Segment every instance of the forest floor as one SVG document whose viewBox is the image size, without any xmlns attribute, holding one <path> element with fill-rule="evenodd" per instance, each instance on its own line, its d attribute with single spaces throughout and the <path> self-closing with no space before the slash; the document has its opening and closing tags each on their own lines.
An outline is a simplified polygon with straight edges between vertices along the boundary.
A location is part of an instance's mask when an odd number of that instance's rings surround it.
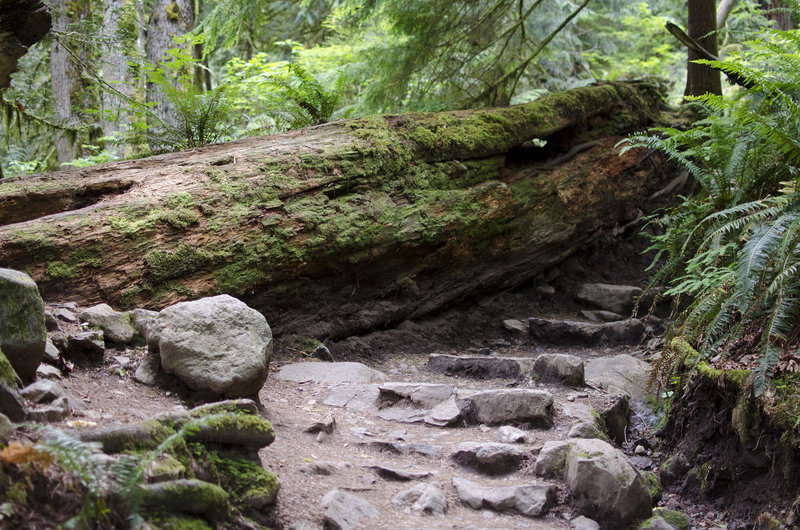
<svg viewBox="0 0 800 530">
<path fill-rule="evenodd" d="M 569 520 L 577 515 L 567 503 L 561 503 L 540 519 L 511 513 L 471 509 L 459 501 L 450 483 L 455 476 L 498 486 L 542 481 L 532 473 L 533 458 L 516 473 L 490 479 L 460 467 L 447 456 L 461 441 L 497 441 L 497 428 L 484 426 L 444 428 L 382 420 L 371 411 L 327 406 L 322 404 L 332 389 L 330 384 L 284 382 L 276 377 L 277 368 L 290 362 L 310 360 L 296 351 L 294 337 L 277 337 L 271 375 L 259 394 L 263 414 L 275 425 L 276 441 L 259 452 L 263 466 L 277 475 L 281 485 L 272 523 L 277 528 L 320 528 L 323 514 L 319 499 L 334 488 L 355 493 L 373 503 L 381 513 L 378 519 L 362 519 L 363 528 L 569 528 Z M 551 282 L 556 288 L 556 295 L 545 296 L 533 284 L 513 292 L 496 293 L 471 306 L 456 308 L 431 318 L 330 345 L 336 361 L 358 360 L 386 374 L 390 381 L 450 383 L 465 389 L 507 388 L 543 388 L 552 392 L 557 404 L 554 428 L 530 431 L 532 454 L 547 440 L 564 439 L 574 419 L 564 412 L 563 403 L 578 401 L 589 405 L 604 400 L 605 392 L 590 388 L 579 390 L 535 383 L 529 376 L 519 381 L 458 379 L 428 372 L 424 368 L 429 353 L 475 354 L 488 347 L 502 357 L 534 357 L 541 353 L 569 353 L 586 358 L 627 353 L 646 360 L 651 353 L 642 346 L 624 346 L 594 349 L 544 347 L 525 338 L 512 338 L 501 326 L 502 319 L 538 316 L 573 319 L 579 308 L 568 293 L 576 281 L 612 281 L 616 283 L 643 284 L 642 261 L 631 248 L 609 257 L 602 264 L 586 255 L 569 260 L 561 267 L 562 275 Z M 157 387 L 144 386 L 133 379 L 134 368 L 147 355 L 145 346 L 118 351 L 108 350 L 103 366 L 78 366 L 61 382 L 65 389 L 86 403 L 86 409 L 76 413 L 79 419 L 100 425 L 139 422 L 161 412 L 186 409 L 199 404 L 199 398 L 167 375 Z M 395 494 L 410 487 L 413 483 L 384 480 L 375 473 L 375 464 L 414 472 L 431 471 L 430 481 L 446 493 L 449 507 L 446 517 L 417 516 L 391 502 Z M 667 492 L 659 505 L 679 510 L 688 516 L 691 528 L 747 528 L 737 506 L 700 504 Z M 386 453 L 369 444 L 377 440 L 400 441 L 444 446 L 444 451 L 437 456 Z M 648 439 L 655 449 L 647 458 L 655 471 L 665 456 L 658 450 L 652 427 L 635 414 L 631 437 Z M 304 430 L 329 412 L 337 421 L 335 433 L 321 438 Z M 329 464 L 332 475 L 309 474 L 310 464 Z M 128 356 L 132 364 L 123 368 L 114 356 Z M 633 457 L 633 443 L 622 448 Z M 563 484 L 558 499 L 565 501 Z"/>
</svg>

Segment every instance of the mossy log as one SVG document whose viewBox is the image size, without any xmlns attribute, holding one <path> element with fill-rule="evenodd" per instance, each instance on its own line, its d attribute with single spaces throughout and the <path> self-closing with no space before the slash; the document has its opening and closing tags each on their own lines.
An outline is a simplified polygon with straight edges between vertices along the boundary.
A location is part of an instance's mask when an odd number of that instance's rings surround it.
<svg viewBox="0 0 800 530">
<path fill-rule="evenodd" d="M 294 332 L 322 339 L 334 339 L 415 318 L 485 293 L 522 284 L 603 234 L 635 218 L 647 197 L 659 187 L 657 166 L 635 149 L 620 157 L 615 146 L 621 136 L 657 121 L 662 98 L 650 83 L 602 83 L 552 95 L 529 104 L 495 109 L 379 116 L 340 121 L 288 133 L 238 141 L 200 149 L 0 182 L 0 266 L 25 270 L 35 278 L 45 299 L 159 308 L 181 300 L 226 292 L 263 311 L 276 332 Z"/>
</svg>

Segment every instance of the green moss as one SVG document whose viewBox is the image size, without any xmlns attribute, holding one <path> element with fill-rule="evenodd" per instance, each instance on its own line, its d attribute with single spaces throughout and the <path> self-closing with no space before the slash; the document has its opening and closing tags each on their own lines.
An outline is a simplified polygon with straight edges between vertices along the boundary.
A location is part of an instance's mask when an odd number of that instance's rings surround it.
<svg viewBox="0 0 800 530">
<path fill-rule="evenodd" d="M 155 528 L 159 528 L 163 530 L 213 530 L 213 527 L 209 525 L 206 521 L 200 518 L 188 516 L 164 516 L 162 517 L 154 517 L 149 521 L 153 523 Z"/>
<path fill-rule="evenodd" d="M 69 256 L 65 261 L 55 261 L 47 263 L 46 272 L 49 278 L 54 279 L 70 279 L 78 277 L 81 268 L 95 268 L 99 266 L 101 262 L 100 257 L 101 250 L 99 245 L 94 244 L 86 248 L 74 251 Z"/>
<path fill-rule="evenodd" d="M 0 348 L 0 383 L 4 384 L 9 387 L 14 388 L 16 387 L 16 381 L 17 375 L 10 363 Z"/>
<path fill-rule="evenodd" d="M 639 471 L 644 480 L 654 505 L 660 501 L 662 497 L 662 489 L 660 481 L 656 474 L 648 471 Z"/>
<path fill-rule="evenodd" d="M 689 530 L 689 524 L 687 516 L 680 512 L 675 510 L 670 510 L 665 508 L 657 507 L 653 509 L 654 516 L 659 516 L 666 520 L 667 522 L 677 530 Z"/>
<path fill-rule="evenodd" d="M 178 278 L 184 277 L 196 272 L 208 264 L 212 257 L 208 252 L 186 243 L 181 243 L 175 251 L 171 252 L 156 250 L 150 252 L 144 257 L 149 276 L 154 282 L 159 283 Z"/>
<path fill-rule="evenodd" d="M 322 342 L 317 339 L 309 337 L 300 337 L 296 342 L 297 349 L 305 353 L 310 353 L 314 351 Z"/>
<path fill-rule="evenodd" d="M 169 21 L 173 22 L 178 22 L 180 17 L 180 9 L 177 3 L 173 2 L 165 7 L 165 12 Z"/>
</svg>

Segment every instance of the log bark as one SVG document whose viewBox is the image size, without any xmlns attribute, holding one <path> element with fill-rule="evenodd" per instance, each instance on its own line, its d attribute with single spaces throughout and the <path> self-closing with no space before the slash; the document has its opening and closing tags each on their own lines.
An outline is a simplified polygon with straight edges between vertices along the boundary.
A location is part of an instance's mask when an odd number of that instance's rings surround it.
<svg viewBox="0 0 800 530">
<path fill-rule="evenodd" d="M 0 184 L 0 265 L 31 272 L 46 300 L 104 301 L 116 307 L 162 307 L 180 300 L 227 292 L 264 312 L 276 332 L 335 339 L 415 318 L 490 292 L 520 285 L 614 227 L 634 219 L 647 198 L 659 185 L 656 166 L 635 149 L 620 157 L 615 147 L 620 134 L 642 129 L 659 118 L 660 97 L 656 88 L 646 83 L 606 83 L 556 94 L 525 105 L 494 109 L 372 117 L 335 122 L 284 134 L 255 138 L 183 152 L 13 180 Z M 546 140 L 545 148 L 530 144 L 536 138 Z"/>
</svg>

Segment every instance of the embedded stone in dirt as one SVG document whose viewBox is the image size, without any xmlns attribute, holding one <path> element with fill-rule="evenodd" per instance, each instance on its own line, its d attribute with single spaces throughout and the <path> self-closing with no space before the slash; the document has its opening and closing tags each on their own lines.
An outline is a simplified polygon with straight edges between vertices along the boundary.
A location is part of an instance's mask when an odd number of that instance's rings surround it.
<svg viewBox="0 0 800 530">
<path fill-rule="evenodd" d="M 628 395 L 622 395 L 618 394 L 609 396 L 607 402 L 597 408 L 597 412 L 602 419 L 608 436 L 616 443 L 622 445 L 626 440 L 626 432 L 630 419 L 630 400 Z"/>
<path fill-rule="evenodd" d="M 440 489 L 431 484 L 421 483 L 407 490 L 402 491 L 393 497 L 392 502 L 397 505 L 410 505 L 412 512 L 422 514 L 428 514 L 442 517 L 447 510 L 448 504 L 446 498 Z"/>
<path fill-rule="evenodd" d="M 357 527 L 363 518 L 375 518 L 379 516 L 379 512 L 372 503 L 358 496 L 338 490 L 331 490 L 322 499 L 320 505 L 325 509 L 324 516 L 324 522 L 326 526 L 338 530 L 348 530 Z"/>
<path fill-rule="evenodd" d="M 533 441 L 533 437 L 528 433 L 522 430 L 512 426 L 501 426 L 498 430 L 498 441 L 502 443 L 530 443 Z"/>
<path fill-rule="evenodd" d="M 645 329 L 644 324 L 638 319 L 630 319 L 616 322 L 600 323 L 592 323 L 564 320 L 553 320 L 538 318 L 529 318 L 529 331 L 532 338 L 547 344 L 593 346 L 600 344 L 637 344 L 642 340 Z"/>
<path fill-rule="evenodd" d="M 192 389 L 211 392 L 231 397 L 254 396 L 265 383 L 273 346 L 271 329 L 263 315 L 240 301 L 228 295 L 220 295 L 194 301 L 178 303 L 161 311 L 152 326 L 157 338 L 157 345 L 164 371 L 176 376 Z M 152 332 L 148 337 L 148 343 L 153 344 Z"/>
<path fill-rule="evenodd" d="M 590 359 L 585 362 L 585 378 L 587 383 L 604 389 L 611 392 L 615 389 L 621 390 L 629 394 L 632 402 L 639 402 L 643 400 L 649 381 L 652 368 L 647 362 L 627 354 L 622 354 L 612 357 L 603 357 Z"/>
<path fill-rule="evenodd" d="M 406 443 L 382 440 L 374 440 L 376 441 L 366 442 L 366 445 L 381 450 L 403 455 L 416 454 L 427 456 L 439 456 L 443 451 L 443 446 L 437 445 L 414 443 Z"/>
<path fill-rule="evenodd" d="M 600 530 L 599 524 L 595 521 L 584 516 L 580 516 L 570 521 L 571 528 L 574 530 Z"/>
<path fill-rule="evenodd" d="M 405 470 L 379 465 L 367 466 L 374 470 L 380 477 L 388 480 L 405 481 L 419 480 L 425 478 L 430 477 L 432 473 L 427 471 L 413 471 Z"/>
<path fill-rule="evenodd" d="M 541 354 L 534 363 L 533 370 L 533 374 L 538 374 L 543 382 L 556 382 L 571 386 L 583 386 L 584 382 L 584 364 L 583 359 L 575 355 L 561 354 Z"/>
<path fill-rule="evenodd" d="M 630 314 L 636 302 L 636 300 L 642 293 L 642 289 L 634 286 L 617 285 L 598 283 L 585 283 L 579 287 L 576 297 L 579 301 L 586 302 L 605 310 L 620 314 Z"/>
<path fill-rule="evenodd" d="M 25 418 L 25 411 L 23 403 L 18 393 L 15 389 L 4 384 L 0 383 L 0 412 L 9 418 L 12 422 L 22 422 Z"/>
<path fill-rule="evenodd" d="M 430 425 L 442 427 L 448 426 L 453 424 L 461 418 L 461 410 L 457 403 L 456 396 L 454 395 L 449 397 L 450 398 L 431 409 L 424 419 L 425 423 Z"/>
<path fill-rule="evenodd" d="M 489 487 L 461 478 L 452 478 L 452 483 L 461 501 L 476 510 L 486 507 L 498 511 L 517 511 L 527 516 L 536 517 L 546 514 L 549 509 L 556 501 L 556 486 L 551 484 L 529 484 L 499 487 Z"/>
<path fill-rule="evenodd" d="M 384 383 L 387 379 L 386 375 L 361 363 L 355 362 L 337 362 L 333 363 L 319 362 L 305 362 L 286 365 L 279 370 L 275 377 L 286 381 L 299 382 L 312 381 L 318 383 Z"/>
<path fill-rule="evenodd" d="M 519 335 L 524 335 L 527 330 L 525 325 L 522 321 L 515 319 L 507 319 L 503 321 L 503 326 L 505 330 L 511 333 Z"/>
<path fill-rule="evenodd" d="M 132 341 L 136 333 L 136 331 L 129 321 L 125 314 L 114 310 L 108 304 L 99 304 L 88 308 L 81 312 L 79 316 L 80 320 L 103 330 L 104 338 L 112 342 L 123 344 L 127 344 Z"/>
<path fill-rule="evenodd" d="M 454 385 L 446 384 L 390 382 L 379 386 L 380 395 L 379 396 L 380 408 L 392 406 L 402 403 L 406 403 L 421 408 L 429 409 L 448 399 L 455 393 L 456 389 Z"/>
<path fill-rule="evenodd" d="M 446 354 L 431 354 L 424 368 L 432 372 L 457 377 L 468 377 L 478 379 L 518 379 L 521 375 L 521 369 L 519 363 L 513 360 L 491 357 L 458 356 Z"/>
<path fill-rule="evenodd" d="M 20 391 L 20 395 L 24 398 L 36 403 L 48 403 L 53 401 L 56 399 L 65 395 L 65 391 L 55 382 L 47 380 L 40 380 L 24 388 Z"/>
<path fill-rule="evenodd" d="M 105 353 L 105 345 L 103 332 L 100 330 L 91 330 L 89 331 L 82 331 L 69 335 L 67 349 L 70 358 L 79 357 L 87 357 L 92 360 L 103 360 Z"/>
<path fill-rule="evenodd" d="M 510 444 L 494 442 L 464 442 L 459 444 L 451 456 L 458 464 L 475 469 L 485 474 L 504 474 L 517 470 L 527 458 L 528 452 L 522 450 L 517 446 Z"/>
<path fill-rule="evenodd" d="M 29 382 L 35 378 L 35 372 L 43 357 L 47 335 L 44 319 L 44 304 L 36 284 L 30 276 L 22 272 L 10 269 L 0 268 L 0 347 L 13 368 L 23 381 Z"/>
<path fill-rule="evenodd" d="M 472 423 L 492 425 L 509 423 L 526 424 L 538 427 L 549 428 L 552 424 L 554 411 L 553 406 L 553 397 L 549 392 L 542 390 L 514 389 L 497 389 L 493 390 L 482 391 L 456 400 L 465 420 Z"/>
<path fill-rule="evenodd" d="M 625 317 L 617 313 L 601 310 L 581 310 L 580 315 L 590 321 L 596 323 L 613 322 L 625 320 Z"/>
</svg>

